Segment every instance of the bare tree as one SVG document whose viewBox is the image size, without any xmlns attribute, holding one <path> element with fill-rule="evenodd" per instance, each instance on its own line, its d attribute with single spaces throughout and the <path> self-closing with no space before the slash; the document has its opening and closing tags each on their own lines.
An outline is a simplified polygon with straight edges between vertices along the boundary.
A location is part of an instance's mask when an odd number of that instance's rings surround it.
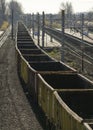
<svg viewBox="0 0 93 130">
<path fill-rule="evenodd" d="M 0 26 L 2 24 L 6 17 L 5 16 L 5 11 L 6 7 L 5 4 L 6 4 L 5 0 L 0 0 Z"/>
<path fill-rule="evenodd" d="M 3 17 L 5 20 L 5 16 L 6 4 L 5 0 L 1 0 L 1 4 Z"/>
<path fill-rule="evenodd" d="M 9 4 L 10 14 L 10 19 L 12 15 L 12 11 L 13 13 L 14 18 L 13 16 L 14 19 L 14 23 L 16 23 L 16 21 L 20 19 L 20 17 L 23 13 L 22 9 L 22 5 L 18 2 L 13 0 L 13 2 L 12 0 Z"/>
<path fill-rule="evenodd" d="M 93 7 L 87 14 L 87 18 L 89 21 L 93 21 Z"/>
<path fill-rule="evenodd" d="M 5 15 L 6 5 L 6 1 L 4 0 L 0 0 L 0 25 L 5 19 Z"/>
<path fill-rule="evenodd" d="M 72 21 L 71 21 L 73 13 L 73 10 L 72 3 L 70 2 L 63 3 L 65 2 L 61 3 L 61 7 L 60 11 L 63 10 L 65 10 L 65 14 L 66 22 L 67 26 L 71 26 Z"/>
</svg>

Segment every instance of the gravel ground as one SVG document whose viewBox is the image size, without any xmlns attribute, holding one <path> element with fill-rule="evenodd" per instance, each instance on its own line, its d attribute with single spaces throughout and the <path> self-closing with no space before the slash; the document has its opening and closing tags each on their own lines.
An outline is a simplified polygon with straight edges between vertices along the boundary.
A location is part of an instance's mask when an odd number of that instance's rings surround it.
<svg viewBox="0 0 93 130">
<path fill-rule="evenodd" d="M 0 130 L 43 130 L 43 129 L 36 117 L 36 116 L 32 108 L 30 103 L 28 101 L 26 97 L 22 87 L 19 80 L 17 73 L 16 65 L 15 54 L 15 50 L 14 43 L 9 39 L 8 38 L 6 42 L 0 49 Z"/>
</svg>

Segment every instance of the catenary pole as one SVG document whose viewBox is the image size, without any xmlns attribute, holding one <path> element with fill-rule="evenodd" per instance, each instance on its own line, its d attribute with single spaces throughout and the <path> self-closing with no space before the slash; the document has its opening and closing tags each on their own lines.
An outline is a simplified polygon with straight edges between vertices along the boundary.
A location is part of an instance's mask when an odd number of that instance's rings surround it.
<svg viewBox="0 0 93 130">
<path fill-rule="evenodd" d="M 44 43 L 45 31 L 44 27 L 45 25 L 45 15 L 43 11 L 42 18 L 42 48 L 44 48 Z"/>
<path fill-rule="evenodd" d="M 65 23 L 65 11 L 63 9 L 61 13 L 62 19 L 62 35 L 61 42 L 62 46 L 61 55 L 61 61 L 64 62 L 64 35 Z"/>
<path fill-rule="evenodd" d="M 13 24 L 14 20 L 13 22 L 14 18 L 14 11 L 13 7 L 14 9 L 13 4 L 13 0 L 12 1 L 12 11 L 11 9 L 12 13 L 12 28 L 11 32 L 12 36 L 12 41 L 13 39 L 13 34 L 14 36 L 13 31 Z"/>
</svg>

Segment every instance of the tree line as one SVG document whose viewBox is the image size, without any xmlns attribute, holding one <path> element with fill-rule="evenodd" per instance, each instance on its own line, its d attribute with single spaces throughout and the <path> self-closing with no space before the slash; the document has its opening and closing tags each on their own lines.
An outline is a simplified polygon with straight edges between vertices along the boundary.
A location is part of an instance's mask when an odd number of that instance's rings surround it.
<svg viewBox="0 0 93 130">
<path fill-rule="evenodd" d="M 11 1 L 7 3 L 6 0 L 0 0 L 0 26 L 3 22 L 4 21 L 9 21 L 7 22 L 11 23 L 12 17 L 12 12 L 14 17 L 13 18 L 15 23 L 17 21 L 23 13 L 22 6 L 20 3 L 14 0 Z"/>
<path fill-rule="evenodd" d="M 8 21 L 10 24 L 12 21 L 12 12 L 13 14 L 13 20 L 15 24 L 17 20 L 18 21 L 21 17 L 22 19 L 24 15 L 25 16 L 23 10 L 22 6 L 19 2 L 15 0 L 11 0 L 11 1 L 7 3 L 6 0 L 0 0 L 0 25 L 1 25 L 3 21 Z M 74 13 L 74 10 L 71 2 L 62 2 L 60 6 L 60 9 L 58 14 L 61 14 L 61 10 L 63 10 L 64 8 L 65 12 L 65 19 L 67 26 L 72 26 L 70 25 L 74 22 L 72 21 L 77 21 L 77 19 L 79 19 L 77 14 Z M 93 21 L 93 9 L 90 10 L 90 11 L 86 13 L 85 11 L 85 19 L 91 21 Z M 27 19 L 26 18 L 26 17 L 23 18 Z"/>
</svg>

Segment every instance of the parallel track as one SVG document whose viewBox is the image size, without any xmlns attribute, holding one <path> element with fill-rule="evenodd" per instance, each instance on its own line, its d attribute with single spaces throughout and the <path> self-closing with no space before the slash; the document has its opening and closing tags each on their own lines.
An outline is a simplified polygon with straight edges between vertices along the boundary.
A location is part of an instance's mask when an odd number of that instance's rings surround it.
<svg viewBox="0 0 93 130">
<path fill-rule="evenodd" d="M 92 64 L 93 64 L 93 57 L 92 59 L 93 55 L 93 47 L 92 43 L 85 41 L 83 41 L 83 44 L 81 39 L 65 33 L 64 38 L 64 44 L 65 48 L 64 51 L 66 51 L 66 49 L 72 52 L 72 54 L 81 59 L 82 59 L 82 53 L 83 51 L 84 61 Z M 53 37 L 55 39 L 62 44 L 62 36 L 61 31 L 54 29 L 53 28 L 45 27 L 45 32 L 49 35 Z"/>
</svg>

